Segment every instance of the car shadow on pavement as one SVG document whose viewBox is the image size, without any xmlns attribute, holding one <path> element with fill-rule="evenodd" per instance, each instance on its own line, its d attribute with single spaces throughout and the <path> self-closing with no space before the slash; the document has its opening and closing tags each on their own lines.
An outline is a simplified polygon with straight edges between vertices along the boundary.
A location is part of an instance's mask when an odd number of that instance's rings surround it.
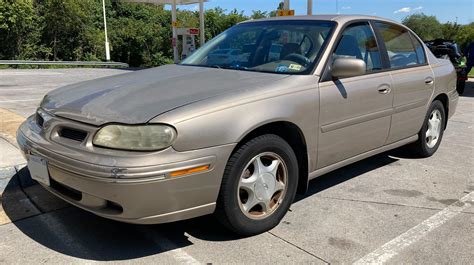
<svg viewBox="0 0 474 265">
<path fill-rule="evenodd" d="M 18 209 L 20 197 L 18 187 L 23 190 L 34 187 L 43 189 L 30 178 L 27 169 L 23 168 L 12 178 L 3 195 L 2 201 L 4 210 L 8 217 L 13 220 L 18 220 L 13 223 L 22 233 L 38 243 L 50 249 L 68 256 L 90 260 L 103 261 L 114 261 L 135 259 L 167 252 L 178 248 L 182 248 L 194 244 L 188 238 L 188 234 L 196 239 L 192 240 L 218 241 L 228 241 L 237 240 L 241 238 L 223 227 L 211 215 L 173 223 L 157 225 L 138 225 L 122 223 L 99 217 L 73 206 L 58 206 L 54 209 L 45 210 L 42 199 L 43 195 L 28 198 L 41 212 L 29 217 L 18 216 Z M 366 173 L 399 160 L 390 156 L 390 152 L 369 158 L 322 176 L 310 182 L 309 189 L 306 194 L 297 196 L 296 201 L 302 200 L 314 194 Z M 62 200 L 52 197 L 55 201 L 51 202 L 49 198 L 47 203 L 61 205 Z"/>
<path fill-rule="evenodd" d="M 467 81 L 466 84 L 464 93 L 461 95 L 459 96 L 464 97 L 474 97 L 474 82 L 470 81 Z"/>
<path fill-rule="evenodd" d="M 202 240 L 213 241 L 223 241 L 236 240 L 240 238 L 223 227 L 211 216 L 207 216 L 173 223 L 157 225 L 137 225 L 118 222 L 99 217 L 76 207 L 63 204 L 61 200 L 53 196 L 30 178 L 28 171 L 25 167 L 12 177 L 2 195 L 0 202 L 6 215 L 13 221 L 13 225 L 25 235 L 45 247 L 65 255 L 83 259 L 99 261 L 114 261 L 135 259 L 163 253 L 194 244 L 188 240 L 188 234 Z M 25 190 L 32 189 L 42 189 L 46 194 L 28 194 Z M 24 238 L 19 238 L 17 242 L 3 242 L 12 246 L 25 244 Z M 44 204 L 57 206 L 54 208 L 46 208 Z M 29 201 L 27 205 L 23 205 L 25 201 Z"/>
<path fill-rule="evenodd" d="M 332 187 L 342 183 L 358 176 L 393 163 L 398 161 L 397 156 L 392 157 L 393 153 L 400 152 L 400 154 L 407 155 L 406 151 L 402 150 L 395 149 L 360 161 L 341 168 L 316 178 L 310 181 L 309 184 L 308 191 L 304 194 L 296 195 L 295 202 L 302 200 L 308 197 Z"/>
</svg>

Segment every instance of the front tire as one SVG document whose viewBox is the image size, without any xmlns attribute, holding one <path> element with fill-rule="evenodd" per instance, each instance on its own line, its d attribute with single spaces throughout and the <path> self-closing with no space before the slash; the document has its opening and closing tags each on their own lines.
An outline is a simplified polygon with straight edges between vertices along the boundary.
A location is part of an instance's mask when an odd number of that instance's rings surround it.
<svg viewBox="0 0 474 265">
<path fill-rule="evenodd" d="M 418 141 L 413 144 L 413 149 L 419 156 L 424 158 L 432 156 L 438 149 L 442 139 L 444 132 L 446 121 L 446 115 L 444 105 L 440 101 L 436 100 L 431 104 L 424 122 L 422 128 L 419 133 L 419 137 Z"/>
<path fill-rule="evenodd" d="M 298 165 L 296 156 L 290 145 L 279 136 L 268 134 L 254 138 L 243 145 L 234 152 L 229 160 L 225 170 L 217 203 L 216 214 L 218 220 L 225 226 L 236 233 L 246 236 L 258 234 L 269 230 L 278 225 L 288 210 L 296 195 L 298 180 Z"/>
</svg>

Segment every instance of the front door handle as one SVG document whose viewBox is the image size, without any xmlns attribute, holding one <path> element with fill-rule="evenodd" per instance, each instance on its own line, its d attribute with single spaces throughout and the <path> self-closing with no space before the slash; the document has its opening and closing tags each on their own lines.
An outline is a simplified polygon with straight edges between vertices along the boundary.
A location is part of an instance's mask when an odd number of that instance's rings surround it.
<svg viewBox="0 0 474 265">
<path fill-rule="evenodd" d="M 426 85 L 430 85 L 434 83 L 434 82 L 433 78 L 429 77 L 425 79 L 425 83 Z"/>
<path fill-rule="evenodd" d="M 388 86 L 383 86 L 379 88 L 378 91 L 381 94 L 385 94 L 383 95 L 390 94 L 391 90 L 392 89 Z"/>
</svg>

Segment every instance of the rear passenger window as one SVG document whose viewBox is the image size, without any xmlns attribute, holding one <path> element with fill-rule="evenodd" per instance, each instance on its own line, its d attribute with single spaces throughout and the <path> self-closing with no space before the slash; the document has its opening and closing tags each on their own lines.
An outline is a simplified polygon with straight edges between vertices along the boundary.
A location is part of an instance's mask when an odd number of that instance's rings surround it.
<svg viewBox="0 0 474 265">
<path fill-rule="evenodd" d="M 413 44 L 412 39 L 409 32 L 402 27 L 395 25 L 378 22 L 375 22 L 376 25 L 380 32 L 385 43 L 389 59 L 391 69 L 402 68 L 411 66 L 415 66 L 419 64 L 417 53 Z"/>
</svg>

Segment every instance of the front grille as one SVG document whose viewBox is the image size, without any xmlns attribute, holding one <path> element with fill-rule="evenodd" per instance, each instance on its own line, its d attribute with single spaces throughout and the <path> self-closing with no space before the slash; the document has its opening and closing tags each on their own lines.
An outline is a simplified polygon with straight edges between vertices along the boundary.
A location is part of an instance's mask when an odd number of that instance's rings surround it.
<svg viewBox="0 0 474 265">
<path fill-rule="evenodd" d="M 36 120 L 37 123 L 40 128 L 43 128 L 44 122 L 44 118 L 37 112 L 35 116 Z"/>
<path fill-rule="evenodd" d="M 61 137 L 81 142 L 84 141 L 87 136 L 87 132 L 75 129 L 69 128 L 63 127 L 65 128 L 61 128 L 58 133 L 60 137 Z"/>
</svg>

